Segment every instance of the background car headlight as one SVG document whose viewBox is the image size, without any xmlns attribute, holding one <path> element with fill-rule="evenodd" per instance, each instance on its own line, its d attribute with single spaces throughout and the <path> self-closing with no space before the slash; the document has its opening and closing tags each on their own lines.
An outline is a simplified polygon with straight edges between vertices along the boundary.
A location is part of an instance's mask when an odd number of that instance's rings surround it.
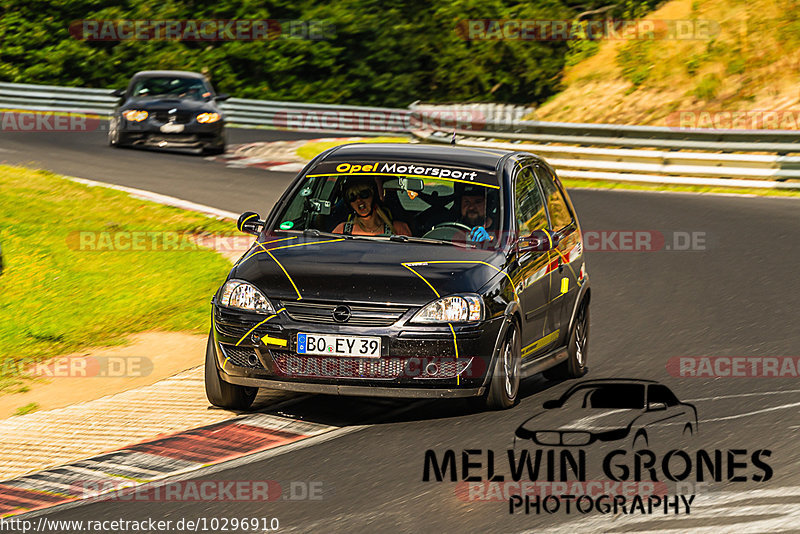
<svg viewBox="0 0 800 534">
<path fill-rule="evenodd" d="M 450 296 L 442 298 L 428 304 L 414 315 L 412 322 L 421 323 L 457 323 L 479 321 L 483 319 L 483 309 L 481 296 L 475 295 L 460 295 L 458 296 Z"/>
<path fill-rule="evenodd" d="M 140 122 L 145 120 L 148 116 L 148 112 L 143 110 L 128 110 L 123 113 L 123 116 L 128 120 L 134 122 Z"/>
<path fill-rule="evenodd" d="M 223 287 L 220 300 L 220 303 L 225 306 L 263 313 L 275 313 L 274 308 L 265 296 L 253 285 L 240 280 L 229 280 Z"/>
<path fill-rule="evenodd" d="M 220 120 L 221 116 L 219 113 L 201 113 L 196 118 L 197 122 L 202 123 L 212 123 Z"/>
</svg>

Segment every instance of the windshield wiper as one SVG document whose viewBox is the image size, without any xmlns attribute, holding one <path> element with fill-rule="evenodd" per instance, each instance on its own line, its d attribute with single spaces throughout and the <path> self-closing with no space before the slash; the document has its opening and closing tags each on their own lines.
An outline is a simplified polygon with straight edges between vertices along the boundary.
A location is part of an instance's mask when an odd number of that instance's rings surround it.
<svg viewBox="0 0 800 534">
<path fill-rule="evenodd" d="M 430 244 L 443 244 L 455 246 L 462 246 L 459 244 L 451 241 L 439 239 L 418 237 L 407 236 L 403 235 L 398 235 L 394 234 L 389 237 L 390 241 L 403 242 L 421 243 Z"/>
</svg>

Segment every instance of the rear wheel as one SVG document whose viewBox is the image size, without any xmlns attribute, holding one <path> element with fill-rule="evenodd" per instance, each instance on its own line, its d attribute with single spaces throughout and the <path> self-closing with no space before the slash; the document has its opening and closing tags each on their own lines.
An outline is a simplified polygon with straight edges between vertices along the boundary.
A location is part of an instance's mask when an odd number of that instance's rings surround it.
<svg viewBox="0 0 800 534">
<path fill-rule="evenodd" d="M 205 363 L 205 389 L 207 397 L 210 403 L 216 406 L 227 409 L 236 410 L 245 410 L 249 408 L 255 399 L 258 389 L 227 383 L 220 378 L 214 351 L 214 346 L 213 331 L 209 335 Z"/>
<path fill-rule="evenodd" d="M 582 377 L 587 371 L 587 362 L 589 327 L 589 306 L 587 302 L 583 302 L 579 307 L 574 326 L 568 342 L 568 356 L 567 360 L 543 372 L 545 378 L 556 380 Z"/>
<path fill-rule="evenodd" d="M 511 408 L 517 401 L 519 391 L 521 370 L 521 345 L 518 328 L 513 322 L 508 331 L 494 367 L 487 395 L 477 401 L 480 408 L 496 410 Z"/>
</svg>

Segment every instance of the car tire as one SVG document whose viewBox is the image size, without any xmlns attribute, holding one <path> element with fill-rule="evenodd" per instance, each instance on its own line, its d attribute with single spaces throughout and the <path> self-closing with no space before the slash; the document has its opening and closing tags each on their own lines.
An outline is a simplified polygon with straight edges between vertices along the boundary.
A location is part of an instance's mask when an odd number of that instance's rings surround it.
<svg viewBox="0 0 800 534">
<path fill-rule="evenodd" d="M 489 385 L 489 389 L 486 395 L 476 400 L 478 407 L 491 410 L 500 410 L 507 409 L 515 405 L 518 399 L 521 371 L 521 344 L 519 330 L 514 321 L 509 328 L 495 363 Z"/>
<path fill-rule="evenodd" d="M 207 347 L 205 363 L 205 389 L 207 398 L 211 404 L 225 409 L 236 410 L 247 410 L 252 404 L 257 394 L 258 388 L 246 387 L 228 383 L 220 379 L 213 343 L 214 343 L 213 332 L 210 332 Z"/>
<path fill-rule="evenodd" d="M 119 121 L 112 117 L 109 121 L 109 125 L 108 142 L 109 146 L 117 148 L 122 148 L 126 147 L 126 140 L 123 135 L 119 130 Z"/>
<path fill-rule="evenodd" d="M 588 302 L 583 302 L 579 307 L 574 326 L 570 335 L 568 342 L 568 358 L 561 363 L 543 372 L 543 376 L 548 379 L 555 380 L 559 380 L 582 377 L 587 371 L 587 365 L 588 345 L 590 322 L 590 314 Z"/>
<path fill-rule="evenodd" d="M 212 146 L 208 146 L 203 149 L 202 154 L 205 155 L 219 155 L 224 154 L 226 150 L 226 146 L 224 144 L 222 145 Z"/>
</svg>

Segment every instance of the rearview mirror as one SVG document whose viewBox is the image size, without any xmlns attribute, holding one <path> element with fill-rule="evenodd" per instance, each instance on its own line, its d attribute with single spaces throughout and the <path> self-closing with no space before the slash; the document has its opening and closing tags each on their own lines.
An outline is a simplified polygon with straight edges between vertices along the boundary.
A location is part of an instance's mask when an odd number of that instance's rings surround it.
<svg viewBox="0 0 800 534">
<path fill-rule="evenodd" d="M 259 235 L 261 229 L 264 226 L 265 222 L 259 219 L 258 213 L 249 211 L 242 214 L 237 221 L 236 227 L 240 231 L 255 235 Z"/>
<path fill-rule="evenodd" d="M 223 93 L 218 95 L 217 95 L 213 98 L 217 101 L 224 101 L 230 98 L 230 95 L 228 94 Z"/>
<path fill-rule="evenodd" d="M 116 89 L 111 92 L 111 96 L 112 96 L 120 98 L 124 96 L 125 94 L 125 89 Z"/>
<path fill-rule="evenodd" d="M 386 190 L 398 190 L 420 192 L 424 189 L 424 183 L 422 179 L 414 178 L 398 177 L 400 178 L 386 180 L 383 184 L 383 188 Z"/>
<path fill-rule="evenodd" d="M 545 409 L 552 409 L 559 408 L 561 405 L 558 399 L 553 399 L 546 401 L 541 406 Z"/>
<path fill-rule="evenodd" d="M 522 252 L 534 251 L 535 252 L 542 252 L 551 250 L 557 247 L 559 239 L 557 234 L 550 233 L 545 230 L 537 230 L 528 235 L 519 239 L 518 244 L 519 250 Z"/>
<path fill-rule="evenodd" d="M 666 410 L 667 406 L 664 402 L 651 402 L 649 403 L 648 404 L 648 411 L 661 411 Z"/>
</svg>

